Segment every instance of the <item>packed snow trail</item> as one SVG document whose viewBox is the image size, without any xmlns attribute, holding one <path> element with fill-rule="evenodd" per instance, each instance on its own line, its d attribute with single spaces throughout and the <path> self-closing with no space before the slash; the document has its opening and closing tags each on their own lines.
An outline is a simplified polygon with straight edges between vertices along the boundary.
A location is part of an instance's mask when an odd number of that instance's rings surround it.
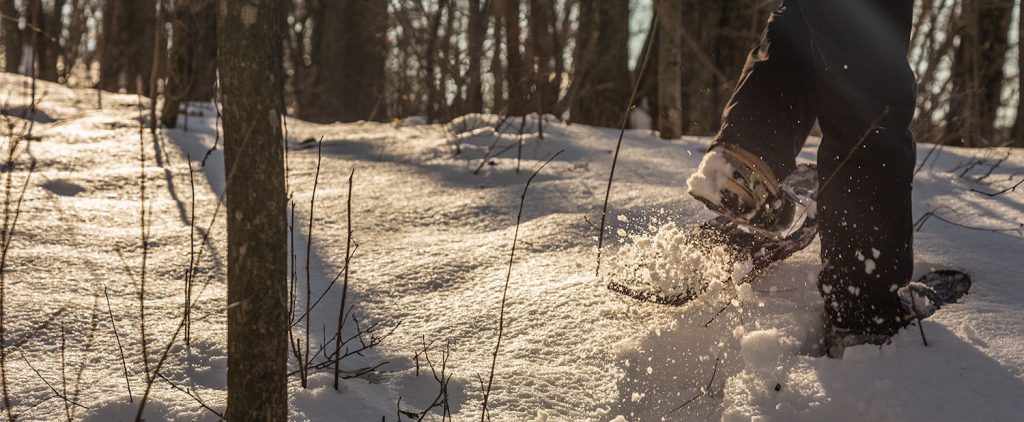
<svg viewBox="0 0 1024 422">
<path fill-rule="evenodd" d="M 428 371 L 416 376 L 417 354 L 425 342 L 450 343 L 450 404 L 456 421 L 480 419 L 480 377 L 486 377 L 496 336 L 499 304 L 522 186 L 532 170 L 558 150 L 566 150 L 535 179 L 527 196 L 510 286 L 505 331 L 490 402 L 492 420 L 884 420 L 937 421 L 973 419 L 1012 420 L 1024 410 L 1024 322 L 1018 317 L 1024 304 L 1020 285 L 1024 193 L 1020 189 L 990 198 L 969 189 L 995 192 L 1024 178 L 1024 154 L 1020 150 L 943 148 L 925 162 L 915 181 L 915 220 L 934 210 L 915 235 L 918 271 L 948 267 L 969 270 L 976 282 L 962 304 L 946 307 L 923 324 L 930 347 L 924 348 L 917 330 L 901 332 L 889 347 L 851 347 L 842 361 L 805 356 L 815 338 L 822 304 L 813 282 L 819 267 L 817 242 L 748 286 L 715 285 L 700 300 L 680 309 L 637 303 L 610 292 L 594 274 L 597 222 L 617 131 L 548 121 L 541 140 L 530 119 L 521 139 L 517 118 L 497 136 L 486 126 L 498 120 L 493 116 L 472 116 L 445 127 L 414 122 L 317 125 L 289 119 L 289 183 L 296 197 L 299 232 L 304 235 L 316 158 L 315 144 L 302 141 L 325 137 L 313 232 L 313 295 L 325 290 L 344 261 L 347 176 L 355 168 L 353 227 L 358 248 L 353 259 L 350 290 L 361 323 L 400 327 L 373 353 L 345 364 L 351 369 L 388 361 L 376 377 L 347 380 L 336 394 L 326 374 L 313 376 L 311 390 L 289 386 L 292 420 L 394 420 L 399 396 L 405 411 L 427 408 L 438 391 Z M 129 404 L 116 342 L 103 312 L 102 285 L 107 285 L 137 400 L 143 385 L 138 331 L 139 203 L 139 115 L 136 97 L 104 94 L 104 109 L 95 109 L 95 92 L 40 83 L 47 94 L 40 108 L 58 121 L 34 125 L 42 140 L 31 145 L 38 162 L 12 247 L 7 282 L 9 372 L 16 408 L 47 399 L 52 393 L 15 352 L 21 351 L 49 382 L 60 388 L 60 320 L 66 328 L 68 372 L 85 362 L 77 418 L 131 420 L 136 404 Z M 216 116 L 211 105 L 192 105 L 203 114 L 189 116 L 189 129 L 164 130 L 156 143 L 145 133 L 151 230 L 146 315 L 150 354 L 163 348 L 180 319 L 189 242 L 187 153 L 196 168 L 197 226 L 207 228 L 224 183 L 219 145 L 202 167 L 200 161 L 215 141 Z M 707 145 L 706 139 L 659 140 L 648 131 L 627 131 L 611 197 L 606 260 L 622 259 L 622 245 L 653 236 L 664 225 L 702 221 L 712 215 L 685 193 L 685 179 L 695 170 Z M 224 253 L 223 224 L 211 225 L 212 247 L 202 265 L 205 288 L 195 309 L 191 351 L 176 347 L 161 374 L 197 392 L 213 408 L 224 409 L 225 352 L 224 273 L 215 260 Z M 158 380 L 148 408 L 150 419 L 217 419 L 188 396 Z M 333 286 L 313 314 L 316 339 L 336 321 L 338 287 Z M 66 410 L 61 399 L 48 399 L 24 415 L 23 420 L 63 419 Z M 5 94 L 24 103 L 25 78 L 3 74 Z M 304 262 L 305 236 L 297 235 L 298 262 Z M 814 140 L 799 159 L 813 162 Z M 918 156 L 924 159 L 931 145 L 921 145 Z"/>
</svg>

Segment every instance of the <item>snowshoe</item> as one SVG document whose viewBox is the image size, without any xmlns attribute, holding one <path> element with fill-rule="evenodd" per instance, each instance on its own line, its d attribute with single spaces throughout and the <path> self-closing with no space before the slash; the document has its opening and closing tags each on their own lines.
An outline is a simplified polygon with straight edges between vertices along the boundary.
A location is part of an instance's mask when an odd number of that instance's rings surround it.
<svg viewBox="0 0 1024 422">
<path fill-rule="evenodd" d="M 963 296 L 967 294 L 972 284 L 971 278 L 967 273 L 956 270 L 937 270 L 925 274 L 917 280 L 897 290 L 904 310 L 903 328 L 929 317 L 946 305 L 958 302 Z M 854 346 L 867 344 L 882 345 L 890 342 L 891 336 L 882 334 L 866 333 L 857 333 L 834 327 L 828 327 L 826 321 L 826 328 L 823 340 L 827 356 L 834 358 L 841 358 L 846 348 Z"/>
<path fill-rule="evenodd" d="M 769 232 L 774 232 L 790 226 L 796 215 L 795 203 L 799 200 L 783 190 L 773 172 L 760 158 L 745 150 L 729 144 L 720 144 L 713 147 L 704 157 L 699 168 L 687 181 L 688 193 L 705 204 L 708 208 L 741 224 Z"/>
<path fill-rule="evenodd" d="M 680 279 L 652 284 L 651 269 L 659 265 L 658 260 L 673 259 L 673 256 L 653 255 L 633 264 L 629 271 L 606 275 L 609 290 L 643 301 L 673 306 L 682 306 L 702 294 L 713 281 L 743 283 L 755 279 L 774 263 L 781 261 L 808 246 L 818 233 L 813 199 L 817 186 L 816 166 L 800 165 L 777 189 L 792 200 L 793 214 L 790 225 L 770 231 L 745 224 L 734 218 L 723 216 L 681 229 L 679 244 L 675 244 L 668 250 L 676 252 L 685 251 L 695 256 L 691 260 L 701 263 L 686 274 L 675 274 Z"/>
</svg>

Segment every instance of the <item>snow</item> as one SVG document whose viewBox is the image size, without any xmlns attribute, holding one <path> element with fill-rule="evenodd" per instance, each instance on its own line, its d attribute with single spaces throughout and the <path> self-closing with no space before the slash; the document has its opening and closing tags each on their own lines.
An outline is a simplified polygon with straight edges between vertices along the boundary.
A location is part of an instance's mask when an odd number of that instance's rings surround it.
<svg viewBox="0 0 1024 422">
<path fill-rule="evenodd" d="M 314 373 L 306 390 L 294 378 L 289 385 L 290 420 L 395 420 L 397 410 L 417 412 L 432 404 L 438 387 L 418 352 L 431 340 L 430 359 L 439 362 L 441 345 L 450 343 L 450 407 L 456 421 L 480 419 L 480 377 L 487 377 L 496 335 L 499 303 L 523 184 L 533 170 L 559 150 L 565 150 L 533 181 L 524 207 L 490 406 L 492 420 L 727 420 L 886 420 L 915 421 L 1016 420 L 1024 409 L 1024 321 L 1019 317 L 1024 301 L 1020 285 L 1024 191 L 988 197 L 969 190 L 1000 191 L 1024 177 L 1024 152 L 1005 148 L 976 150 L 945 147 L 933 154 L 915 177 L 915 220 L 934 212 L 915 232 L 916 274 L 943 267 L 967 270 L 976 282 L 962 304 L 946 306 L 923 322 L 927 348 L 915 324 L 894 337 L 891 345 L 850 347 L 841 360 L 817 357 L 822 303 L 814 279 L 820 267 L 817 242 L 747 286 L 718 281 L 698 300 L 680 309 L 637 303 L 609 292 L 594 272 L 597 224 L 617 131 L 544 119 L 542 139 L 535 116 L 502 123 L 495 116 L 475 115 L 445 126 L 409 119 L 397 124 L 361 123 L 320 125 L 288 119 L 290 184 L 297 204 L 297 225 L 306 227 L 317 151 L 303 139 L 325 137 L 311 253 L 313 294 L 327 291 L 310 324 L 329 332 L 336 323 L 339 288 L 329 283 L 345 259 L 347 176 L 354 167 L 353 227 L 358 248 L 352 263 L 350 295 L 362 323 L 399 328 L 373 351 L 342 364 L 349 371 L 386 362 L 378 372 L 343 381 L 341 391 L 334 391 L 327 373 Z M 50 384 L 61 389 L 60 326 L 65 326 L 68 391 L 89 410 L 72 407 L 75 420 L 132 420 L 144 385 L 138 320 L 139 218 L 139 138 L 137 97 L 104 93 L 102 110 L 96 108 L 95 90 L 74 90 L 41 82 L 41 111 L 57 121 L 35 124 L 31 152 L 38 164 L 26 194 L 5 277 L 7 366 L 12 402 L 22 421 L 64 419 L 65 407 L 25 362 L 30 362 Z M 146 327 L 150 356 L 165 349 L 180 319 L 183 297 L 181 275 L 188 262 L 190 207 L 188 156 L 196 169 L 196 225 L 212 235 L 197 278 L 191 347 L 172 346 L 161 374 L 221 411 L 225 404 L 225 239 L 222 219 L 209 225 L 224 185 L 221 146 L 200 163 L 215 141 L 216 119 L 211 105 L 193 103 L 188 130 L 165 130 L 157 141 L 144 136 L 150 233 L 146 296 Z M 690 137 L 664 142 L 645 130 L 626 131 L 611 197 L 604 255 L 608 266 L 631 259 L 629 254 L 660 253 L 677 262 L 661 273 L 666 283 L 683 273 L 684 254 L 672 249 L 674 229 L 713 215 L 687 194 L 687 177 L 696 171 L 709 140 Z M 217 420 L 193 399 L 158 379 L 147 403 L 147 418 L 154 420 Z M 26 103 L 26 78 L 1 74 L 2 94 L 12 106 Z M 105 286 L 123 346 L 135 403 L 129 403 L 120 357 L 106 311 Z M 304 230 L 295 237 L 299 262 L 305 262 Z M 817 141 L 812 139 L 798 159 L 812 162 Z M 24 161 L 13 174 L 17 183 L 26 177 Z M 859 251 L 865 262 L 887 252 Z M 923 159 L 932 146 L 921 145 L 917 156 Z M 961 176 L 968 163 L 986 160 Z"/>
<path fill-rule="evenodd" d="M 716 150 L 712 150 L 705 154 L 696 172 L 691 175 L 687 181 L 688 192 L 695 197 L 704 198 L 714 203 L 721 203 L 721 193 L 725 188 L 727 181 L 733 173 L 734 169 L 722 153 Z"/>
<path fill-rule="evenodd" d="M 740 341 L 740 351 L 745 367 L 750 370 L 761 372 L 770 372 L 775 369 L 780 360 L 787 354 L 792 353 L 791 341 L 787 339 L 776 329 L 754 331 L 743 335 Z"/>
</svg>

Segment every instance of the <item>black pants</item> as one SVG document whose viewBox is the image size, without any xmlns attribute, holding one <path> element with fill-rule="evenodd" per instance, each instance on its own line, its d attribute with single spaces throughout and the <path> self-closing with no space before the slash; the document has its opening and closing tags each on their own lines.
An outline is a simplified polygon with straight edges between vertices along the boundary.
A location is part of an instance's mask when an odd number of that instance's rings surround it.
<svg viewBox="0 0 1024 422">
<path fill-rule="evenodd" d="M 722 127 L 714 142 L 733 144 L 759 155 L 782 180 L 795 166 L 795 160 L 816 118 L 824 134 L 818 153 L 818 168 L 821 187 L 817 212 L 820 224 L 822 271 L 817 282 L 833 325 L 860 332 L 890 334 L 899 329 L 901 312 L 895 289 L 909 282 L 913 268 L 911 197 L 915 149 L 909 126 L 914 112 L 916 85 L 907 57 L 914 0 L 785 0 L 771 16 L 760 43 L 750 53 L 737 88 L 724 112 Z"/>
</svg>

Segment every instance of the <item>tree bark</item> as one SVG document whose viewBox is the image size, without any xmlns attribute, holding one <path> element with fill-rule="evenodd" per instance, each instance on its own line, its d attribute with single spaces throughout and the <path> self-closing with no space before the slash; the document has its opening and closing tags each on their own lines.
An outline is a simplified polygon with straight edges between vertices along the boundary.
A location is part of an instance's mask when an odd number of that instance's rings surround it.
<svg viewBox="0 0 1024 422">
<path fill-rule="evenodd" d="M 968 147 L 983 147 L 997 145 L 998 135 L 995 129 L 996 113 L 999 107 L 1004 76 L 1003 67 L 1009 44 L 1008 35 L 1014 2 L 1010 0 L 963 0 L 958 31 L 960 42 L 954 54 L 951 77 L 953 89 L 946 121 L 947 142 Z"/>
<path fill-rule="evenodd" d="M 0 32 L 2 32 L 2 37 L 4 49 L 5 63 L 5 72 L 17 73 L 21 62 L 23 49 L 23 37 L 17 21 L 19 14 L 13 0 L 0 0 L 0 12 L 5 16 L 0 23 Z"/>
<path fill-rule="evenodd" d="M 226 418 L 233 421 L 260 420 L 285 420 L 288 408 L 287 397 L 287 239 L 282 130 L 279 91 L 267 87 L 278 87 L 282 64 L 281 26 L 277 20 L 283 12 L 283 5 L 274 0 L 221 0 L 218 4 L 218 27 L 219 65 L 222 89 L 227 206 L 228 262 L 228 387 Z"/>
<path fill-rule="evenodd" d="M 658 108 L 657 125 L 660 135 L 664 139 L 675 139 L 683 134 L 682 109 L 682 30 L 682 0 L 658 0 L 660 34 L 658 34 Z"/>
<path fill-rule="evenodd" d="M 387 0 L 336 0 L 319 2 L 319 9 L 313 15 L 313 24 L 311 60 L 314 70 L 310 85 L 304 89 L 298 112 L 300 118 L 311 121 L 325 123 L 340 121 L 347 122 L 362 120 L 385 121 L 387 116 L 385 100 L 385 69 L 387 18 Z"/>
<path fill-rule="evenodd" d="M 629 1 L 581 1 L 579 5 L 580 21 L 576 44 L 579 55 L 575 65 L 576 77 L 581 79 L 572 100 L 572 108 L 570 113 L 571 121 L 598 126 L 616 127 L 621 124 L 622 115 L 630 94 L 630 81 L 631 77 L 628 65 L 629 11 Z"/>
</svg>

